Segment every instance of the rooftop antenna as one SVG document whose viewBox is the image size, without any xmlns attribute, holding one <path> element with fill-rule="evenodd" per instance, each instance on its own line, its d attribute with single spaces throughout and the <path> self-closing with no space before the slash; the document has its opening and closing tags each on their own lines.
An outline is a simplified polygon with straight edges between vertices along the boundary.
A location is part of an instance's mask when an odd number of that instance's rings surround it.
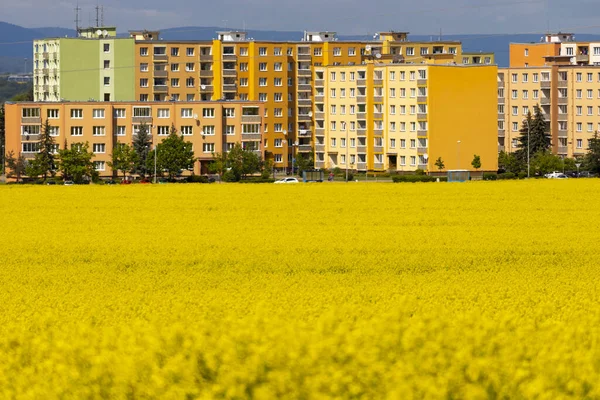
<svg viewBox="0 0 600 400">
<path fill-rule="evenodd" d="M 100 7 L 98 5 L 95 7 L 96 13 L 96 17 L 95 21 L 96 23 L 95 27 L 99 27 L 100 26 L 99 23 L 99 15 Z"/>
<path fill-rule="evenodd" d="M 79 12 L 82 11 L 77 2 L 76 8 L 74 9 L 76 14 L 76 18 L 74 22 L 75 22 L 76 26 L 76 32 L 77 36 L 79 36 L 80 28 L 80 16 Z"/>
<path fill-rule="evenodd" d="M 100 6 L 100 24 L 103 28 L 104 26 L 104 7 L 102 6 Z"/>
<path fill-rule="evenodd" d="M 440 28 L 439 39 L 440 43 L 442 40 L 442 28 Z"/>
</svg>

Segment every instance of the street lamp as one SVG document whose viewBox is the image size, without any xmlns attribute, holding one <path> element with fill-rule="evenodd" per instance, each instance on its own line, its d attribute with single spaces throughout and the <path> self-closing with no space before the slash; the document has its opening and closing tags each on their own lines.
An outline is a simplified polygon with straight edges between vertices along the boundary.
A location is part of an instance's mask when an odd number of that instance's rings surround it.
<svg viewBox="0 0 600 400">
<path fill-rule="evenodd" d="M 524 119 L 524 121 L 527 125 L 527 176 L 529 179 L 530 175 L 530 124 L 529 119 Z"/>
<path fill-rule="evenodd" d="M 346 124 L 346 144 L 345 142 L 346 150 L 346 158 L 345 162 L 346 166 L 346 183 L 348 183 L 348 167 L 349 161 L 348 150 L 349 146 L 348 137 L 348 128 Z"/>
<path fill-rule="evenodd" d="M 157 179 L 157 145 L 155 145 L 154 148 L 154 182 L 156 185 Z"/>
<path fill-rule="evenodd" d="M 457 142 L 457 169 L 460 169 L 460 145 L 461 141 L 459 139 Z"/>
</svg>

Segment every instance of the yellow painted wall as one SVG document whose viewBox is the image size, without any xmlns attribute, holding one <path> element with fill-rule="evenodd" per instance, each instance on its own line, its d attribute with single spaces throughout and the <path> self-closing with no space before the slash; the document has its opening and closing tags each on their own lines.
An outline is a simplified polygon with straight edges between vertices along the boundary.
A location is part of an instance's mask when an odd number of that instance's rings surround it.
<svg viewBox="0 0 600 400">
<path fill-rule="evenodd" d="M 429 66 L 428 74 L 429 170 L 435 170 L 434 164 L 436 159 L 441 156 L 445 163 L 446 169 L 473 169 L 471 162 L 475 153 L 481 157 L 482 166 L 481 170 L 490 171 L 497 171 L 497 66 L 456 67 L 444 66 Z M 456 143 L 460 140 L 460 146 Z"/>
</svg>

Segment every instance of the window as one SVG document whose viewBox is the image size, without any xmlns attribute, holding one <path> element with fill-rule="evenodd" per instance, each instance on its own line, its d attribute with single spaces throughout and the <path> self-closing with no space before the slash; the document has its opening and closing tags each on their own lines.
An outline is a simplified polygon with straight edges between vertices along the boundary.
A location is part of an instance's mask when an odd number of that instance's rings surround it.
<svg viewBox="0 0 600 400">
<path fill-rule="evenodd" d="M 579 122 L 576 124 L 576 128 L 577 132 L 581 132 L 582 130 L 582 124 L 583 123 Z"/>
<path fill-rule="evenodd" d="M 247 71 L 248 71 L 248 63 L 241 63 L 239 64 L 240 66 L 240 71 L 244 72 Z"/>
<path fill-rule="evenodd" d="M 581 99 L 582 97 L 582 89 L 577 89 L 576 92 L 576 98 Z"/>
<path fill-rule="evenodd" d="M 406 54 L 407 56 L 411 56 L 414 55 L 414 47 L 407 47 L 406 50 Z"/>
<path fill-rule="evenodd" d="M 576 82 L 582 82 L 582 74 L 583 73 L 580 72 L 576 73 Z"/>
<path fill-rule="evenodd" d="M 587 97 L 588 99 L 592 99 L 593 97 L 593 90 L 591 89 L 587 89 Z"/>
<path fill-rule="evenodd" d="M 395 115 L 396 113 L 396 105 L 390 105 L 390 113 L 391 115 Z"/>
<path fill-rule="evenodd" d="M 277 117 L 283 117 L 283 109 L 281 108 L 275 108 L 274 111 L 274 116 Z"/>
<path fill-rule="evenodd" d="M 583 140 L 581 139 L 577 139 L 576 142 L 576 146 L 579 150 L 580 149 L 582 148 Z"/>
<path fill-rule="evenodd" d="M 202 128 L 202 135 L 215 135 L 215 126 L 213 125 L 204 125 Z"/>
<path fill-rule="evenodd" d="M 341 48 L 339 47 L 335 47 L 333 50 L 333 55 L 336 56 L 341 56 Z"/>
<path fill-rule="evenodd" d="M 330 143 L 330 147 L 334 148 L 337 145 L 336 138 L 331 138 Z"/>
<path fill-rule="evenodd" d="M 235 135 L 235 126 L 233 125 L 226 125 L 225 134 L 228 135 Z"/>
<path fill-rule="evenodd" d="M 267 48 L 265 47 L 260 47 L 259 50 L 259 55 L 262 56 L 266 56 L 267 54 Z"/>
<path fill-rule="evenodd" d="M 171 56 L 177 57 L 178 55 L 179 57 L 179 49 L 178 47 L 175 47 L 171 48 Z"/>
<path fill-rule="evenodd" d="M 203 143 L 203 152 L 206 153 L 212 153 L 215 151 L 215 147 L 214 143 Z"/>
<path fill-rule="evenodd" d="M 267 94 L 265 93 L 259 93 L 259 101 L 266 102 L 267 100 Z"/>
<path fill-rule="evenodd" d="M 535 83 L 539 82 L 539 74 L 537 73 L 533 73 L 533 82 Z"/>
<path fill-rule="evenodd" d="M 181 117 L 184 118 L 192 118 L 193 116 L 193 112 L 192 108 L 182 108 L 181 111 Z"/>
<path fill-rule="evenodd" d="M 105 153 L 105 149 L 106 145 L 103 143 L 94 143 L 93 146 L 93 153 Z"/>
<path fill-rule="evenodd" d="M 416 156 L 410 156 L 410 164 L 411 166 L 415 166 L 416 164 Z"/>
<path fill-rule="evenodd" d="M 390 88 L 390 97 L 392 98 L 396 97 L 396 89 L 394 88 Z"/>
<path fill-rule="evenodd" d="M 512 92 L 512 99 L 517 99 L 518 97 L 518 91 L 513 89 Z"/>
<path fill-rule="evenodd" d="M 104 136 L 105 134 L 105 127 L 103 126 L 94 126 L 93 129 L 93 135 L 96 136 Z"/>
<path fill-rule="evenodd" d="M 522 94 L 523 98 L 524 99 L 528 99 L 528 90 L 523 90 Z"/>
<path fill-rule="evenodd" d="M 522 113 L 523 115 L 527 115 L 529 112 L 529 107 L 527 106 L 523 106 L 522 109 Z"/>
<path fill-rule="evenodd" d="M 190 77 L 186 79 L 186 87 L 194 87 L 195 83 L 195 79 L 191 77 Z"/>
<path fill-rule="evenodd" d="M 148 72 L 148 64 L 146 63 L 141 63 L 140 66 L 140 71 L 143 72 Z"/>
<path fill-rule="evenodd" d="M 314 47 L 313 54 L 315 56 L 322 56 L 322 48 L 318 47 L 316 47 L 315 49 Z"/>
<path fill-rule="evenodd" d="M 157 129 L 157 135 L 162 136 L 168 136 L 170 133 L 170 127 L 168 126 L 158 126 Z"/>
<path fill-rule="evenodd" d="M 170 118 L 170 110 L 168 109 L 159 109 L 158 108 L 157 113 L 158 118 Z"/>
<path fill-rule="evenodd" d="M 335 82 L 336 80 L 336 72 L 331 72 L 330 75 L 330 80 L 331 82 Z"/>
<path fill-rule="evenodd" d="M 59 136 L 60 132 L 59 127 L 55 126 L 50 126 L 49 133 L 49 135 L 54 137 Z"/>
<path fill-rule="evenodd" d="M 267 78 L 266 78 L 262 77 L 264 78 L 259 78 L 259 86 L 267 86 Z"/>
<path fill-rule="evenodd" d="M 181 126 L 181 134 L 184 136 L 191 136 L 193 133 L 193 126 Z"/>
<path fill-rule="evenodd" d="M 148 48 L 146 47 L 141 47 L 140 50 L 140 56 L 148 56 Z"/>
<path fill-rule="evenodd" d="M 178 72 L 179 70 L 179 65 L 178 63 L 175 63 L 171 64 L 171 71 L 174 72 Z"/>
<path fill-rule="evenodd" d="M 263 63 L 259 63 L 259 71 L 267 71 L 267 63 L 261 62 Z"/>
<path fill-rule="evenodd" d="M 512 131 L 515 132 L 519 131 L 518 122 L 513 122 L 512 125 Z"/>
<path fill-rule="evenodd" d="M 59 117 L 59 110 L 57 109 L 48 109 L 47 112 L 47 118 L 50 119 L 58 119 Z"/>
<path fill-rule="evenodd" d="M 93 109 L 93 118 L 97 119 L 101 118 L 105 118 L 105 110 L 103 109 Z"/>
<path fill-rule="evenodd" d="M 110 77 L 103 77 L 103 80 L 104 86 L 110 86 Z"/>
<path fill-rule="evenodd" d="M 528 82 L 528 73 L 523 73 L 522 76 L 522 82 L 524 83 Z"/>
<path fill-rule="evenodd" d="M 281 62 L 277 62 L 275 63 L 274 64 L 274 70 L 277 71 L 282 71 L 282 64 Z"/>
<path fill-rule="evenodd" d="M 83 118 L 83 110 L 81 109 L 71 109 L 71 118 L 74 119 L 79 119 Z"/>
<path fill-rule="evenodd" d="M 576 115 L 581 116 L 582 114 L 582 106 L 577 106 L 576 109 Z"/>
<path fill-rule="evenodd" d="M 336 90 L 335 88 L 331 88 L 330 91 L 330 96 L 331 98 L 335 98 L 336 96 Z"/>
<path fill-rule="evenodd" d="M 203 117 L 206 118 L 214 118 L 215 116 L 215 109 L 213 108 L 203 108 Z"/>
<path fill-rule="evenodd" d="M 140 94 L 140 101 L 144 102 L 148 101 L 148 94 Z"/>
<path fill-rule="evenodd" d="M 282 86 L 282 78 L 274 78 L 274 85 L 277 86 Z"/>
<path fill-rule="evenodd" d="M 533 99 L 539 99 L 539 90 L 535 89 L 533 91 Z"/>
<path fill-rule="evenodd" d="M 593 123 L 587 123 L 587 132 L 593 132 Z"/>
<path fill-rule="evenodd" d="M 194 56 L 194 48 L 192 47 L 188 47 L 186 50 L 186 54 L 189 58 L 189 56 Z"/>
<path fill-rule="evenodd" d="M 330 124 L 330 130 L 335 131 L 336 129 L 336 121 L 331 121 Z"/>
<path fill-rule="evenodd" d="M 93 162 L 94 166 L 94 169 L 97 171 L 104 171 L 105 169 L 106 162 L 104 161 L 95 161 Z"/>
<path fill-rule="evenodd" d="M 79 126 L 72 126 L 71 129 L 71 135 L 74 136 L 82 136 L 83 134 L 83 127 Z"/>
<path fill-rule="evenodd" d="M 511 75 L 511 79 L 512 83 L 517 83 L 518 81 L 518 74 L 514 73 Z"/>
<path fill-rule="evenodd" d="M 189 72 L 193 72 L 195 68 L 195 64 L 193 63 L 186 63 L 186 71 Z"/>
<path fill-rule="evenodd" d="M 179 87 L 180 85 L 179 78 L 172 78 L 171 81 L 171 86 L 174 87 Z"/>
<path fill-rule="evenodd" d="M 124 118 L 126 117 L 126 113 L 125 109 L 124 109 L 119 108 L 114 110 L 115 118 Z"/>
<path fill-rule="evenodd" d="M 104 63 L 104 69 L 110 69 L 110 60 L 104 60 L 103 65 Z"/>
<path fill-rule="evenodd" d="M 593 114 L 593 108 L 592 106 L 588 106 L 587 109 L 587 114 L 588 116 L 592 116 Z"/>
<path fill-rule="evenodd" d="M 149 85 L 149 80 L 146 78 L 141 78 L 140 81 L 140 87 L 148 87 Z"/>
<path fill-rule="evenodd" d="M 593 73 L 587 73 L 587 82 L 593 82 Z"/>
</svg>

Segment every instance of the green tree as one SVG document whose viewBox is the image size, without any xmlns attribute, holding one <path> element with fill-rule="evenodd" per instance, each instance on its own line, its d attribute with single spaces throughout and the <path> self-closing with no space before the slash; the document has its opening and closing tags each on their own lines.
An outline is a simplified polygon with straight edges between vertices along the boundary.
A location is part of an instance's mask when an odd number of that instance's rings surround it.
<svg viewBox="0 0 600 400">
<path fill-rule="evenodd" d="M 227 168 L 227 153 L 216 153 L 212 152 L 213 161 L 208 165 L 208 169 L 209 173 L 218 174 L 221 178 L 225 172 Z"/>
<path fill-rule="evenodd" d="M 148 168 L 148 159 L 151 151 L 152 143 L 152 136 L 146 123 L 142 123 L 139 127 L 137 132 L 134 136 L 132 145 L 136 155 L 133 169 L 133 173 L 139 174 L 142 178 L 150 174 L 148 173 L 152 170 Z"/>
<path fill-rule="evenodd" d="M 242 164 L 243 162 L 242 174 L 244 177 L 246 176 L 260 171 L 262 163 L 261 159 L 254 149 L 244 149 L 242 153 Z"/>
<path fill-rule="evenodd" d="M 49 175 L 54 176 L 56 168 L 55 155 L 57 150 L 54 138 L 52 135 L 52 128 L 47 118 L 42 127 L 41 138 L 36 156 L 34 160 L 37 168 L 45 181 Z"/>
<path fill-rule="evenodd" d="M 268 179 L 271 175 L 273 171 L 274 162 L 271 158 L 264 160 L 261 164 L 261 178 L 266 179 Z"/>
<path fill-rule="evenodd" d="M 576 163 L 577 162 L 575 159 L 571 158 L 565 158 L 567 157 L 563 158 L 563 167 L 564 171 L 575 171 L 577 170 Z"/>
<path fill-rule="evenodd" d="M 176 129 L 172 127 L 170 135 L 159 144 L 148 159 L 149 163 L 153 163 L 154 151 L 157 152 L 156 156 L 157 168 L 161 171 L 166 170 L 171 180 L 183 170 L 193 168 L 196 159 L 194 155 L 192 143 L 185 141 L 182 136 L 178 135 Z"/>
<path fill-rule="evenodd" d="M 81 143 L 72 143 L 69 149 L 65 141 L 64 149 L 58 150 L 59 156 L 59 160 L 58 167 L 64 179 L 68 180 L 72 180 L 77 183 L 81 183 L 88 179 L 94 179 L 97 175 L 92 160 L 94 154 L 89 151 L 89 142 Z"/>
<path fill-rule="evenodd" d="M 498 156 L 498 167 L 500 171 L 510 172 L 516 174 L 525 170 L 525 164 L 513 153 L 508 153 L 501 151 Z"/>
<path fill-rule="evenodd" d="M 600 173 L 600 138 L 597 131 L 596 131 L 593 136 L 588 142 L 588 152 L 584 158 L 584 168 L 592 172 L 596 173 Z"/>
<path fill-rule="evenodd" d="M 8 171 L 7 177 L 15 177 L 18 183 L 21 179 L 23 174 L 25 174 L 25 170 L 27 165 L 27 162 L 23 156 L 23 155 L 19 154 L 19 156 L 15 156 L 13 151 L 10 151 L 6 157 L 6 166 Z"/>
<path fill-rule="evenodd" d="M 33 86 L 31 85 L 29 89 L 26 91 L 13 96 L 10 101 L 21 102 L 28 101 L 32 101 L 34 100 L 33 91 Z"/>
<path fill-rule="evenodd" d="M 481 159 L 479 155 L 474 155 L 474 157 L 471 163 L 471 164 L 477 171 L 480 167 L 481 169 Z"/>
<path fill-rule="evenodd" d="M 127 172 L 132 171 L 135 165 L 137 155 L 136 154 L 132 146 L 125 143 L 117 143 L 113 149 L 111 156 L 111 161 L 107 164 L 115 171 L 121 171 L 123 174 L 123 179 L 125 179 Z"/>
<path fill-rule="evenodd" d="M 444 161 L 443 161 L 441 157 L 438 157 L 435 162 L 435 166 L 437 167 L 439 171 L 442 171 L 445 167 Z"/>
<path fill-rule="evenodd" d="M 531 173 L 541 176 L 545 174 L 549 173 L 553 171 L 562 171 L 563 167 L 563 160 L 558 156 L 554 155 L 548 151 L 540 151 L 532 156 L 530 164 L 531 164 Z"/>
<path fill-rule="evenodd" d="M 244 150 L 240 143 L 235 143 L 233 147 L 227 154 L 227 160 L 226 165 L 227 171 L 225 175 L 227 175 L 227 180 L 236 181 L 236 182 L 240 180 L 244 172 Z"/>
<path fill-rule="evenodd" d="M 307 156 L 302 155 L 304 154 L 298 153 L 296 156 L 295 160 L 295 164 L 294 164 L 298 171 L 298 175 L 302 176 L 303 171 L 305 171 L 313 168 L 314 164 L 313 157 L 312 159 L 312 154 L 308 153 L 310 154 Z"/>
<path fill-rule="evenodd" d="M 544 115 L 543 115 L 540 107 L 537 104 L 534 108 L 534 116 L 529 112 L 522 124 L 520 131 L 520 135 L 518 139 L 519 143 L 519 149 L 515 152 L 516 157 L 520 159 L 523 163 L 527 163 L 527 155 L 529 151 L 530 160 L 535 154 L 542 152 L 546 152 L 550 150 L 551 144 L 551 138 L 547 131 L 547 127 Z M 529 150 L 528 149 L 528 141 L 529 143 Z"/>
</svg>

